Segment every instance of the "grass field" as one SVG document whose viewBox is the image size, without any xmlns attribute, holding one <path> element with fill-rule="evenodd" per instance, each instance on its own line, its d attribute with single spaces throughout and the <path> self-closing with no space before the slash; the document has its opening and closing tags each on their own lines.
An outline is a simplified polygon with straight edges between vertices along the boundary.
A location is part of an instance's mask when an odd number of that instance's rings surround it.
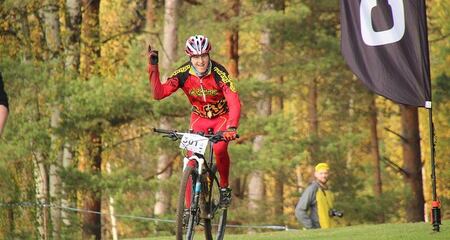
<svg viewBox="0 0 450 240">
<path fill-rule="evenodd" d="M 437 233 L 432 231 L 432 226 L 428 223 L 416 223 L 394 224 L 364 225 L 337 228 L 325 230 L 294 231 L 288 231 L 264 233 L 244 235 L 228 235 L 224 238 L 227 240 L 293 240 L 297 239 L 318 240 L 361 240 L 415 240 L 450 240 L 450 220 L 445 220 L 441 226 L 441 231 Z M 139 239 L 140 240 L 173 240 L 174 236 L 170 237 L 163 237 Z M 203 235 L 199 233 L 196 239 L 203 239 Z"/>
</svg>

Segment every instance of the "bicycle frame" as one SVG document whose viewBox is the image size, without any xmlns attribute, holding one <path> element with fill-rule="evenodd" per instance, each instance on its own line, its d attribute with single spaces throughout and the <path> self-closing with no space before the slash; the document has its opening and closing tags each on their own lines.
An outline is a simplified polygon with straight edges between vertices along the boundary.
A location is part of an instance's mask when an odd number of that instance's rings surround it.
<svg viewBox="0 0 450 240">
<path fill-rule="evenodd" d="M 208 147 L 210 155 L 208 160 L 210 161 L 206 162 L 204 156 L 204 155 L 193 153 L 192 156 L 188 157 L 184 157 L 183 162 L 183 172 L 190 161 L 196 161 L 196 167 L 198 176 L 202 176 L 203 172 L 204 166 L 206 166 L 208 172 L 212 174 L 211 168 L 213 165 L 213 158 L 214 160 L 213 151 L 213 142 L 211 142 Z M 199 177 L 196 181 L 194 186 L 194 199 L 195 203 L 191 203 L 191 207 L 192 205 L 196 206 L 202 189 L 201 182 L 201 178 Z M 217 178 L 214 173 L 214 180 L 217 181 Z"/>
<path fill-rule="evenodd" d="M 194 190 L 194 197 L 190 205 L 190 215 L 192 219 L 189 223 L 188 230 L 186 234 L 188 240 L 192 237 L 193 232 L 191 232 L 192 227 L 191 225 L 195 223 L 198 224 L 200 220 L 197 213 L 199 205 L 199 201 L 202 191 L 202 180 L 201 176 L 203 175 L 204 164 L 206 167 L 208 172 L 211 173 L 212 162 L 214 157 L 213 154 L 213 142 L 210 142 L 208 149 L 210 154 L 208 163 L 205 160 L 204 155 L 194 153 L 189 157 L 184 157 L 183 162 L 183 172 L 186 167 L 190 161 L 196 161 L 196 168 L 198 176 L 196 179 Z M 212 209 L 211 205 L 208 218 L 214 215 L 215 209 Z M 211 192 L 212 188 L 212 184 L 208 184 L 208 192 Z M 209 202 L 211 202 L 211 194 L 208 194 Z M 214 180 L 217 181 L 217 178 L 214 173 Z"/>
</svg>

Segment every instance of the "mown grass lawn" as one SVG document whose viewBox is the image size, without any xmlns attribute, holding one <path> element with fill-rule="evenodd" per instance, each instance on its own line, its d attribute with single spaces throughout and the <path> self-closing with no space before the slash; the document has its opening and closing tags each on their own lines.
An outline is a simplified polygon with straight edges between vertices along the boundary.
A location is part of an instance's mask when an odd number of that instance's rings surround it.
<svg viewBox="0 0 450 240">
<path fill-rule="evenodd" d="M 450 240 L 450 220 L 445 220 L 441 226 L 441 231 L 437 233 L 432 231 L 432 226 L 428 223 L 415 223 L 393 224 L 365 225 L 335 228 L 336 229 L 300 231 L 299 230 L 271 232 L 245 235 L 228 235 L 224 238 L 227 240 L 293 240 L 297 239 L 318 240 L 361 240 L 415 240 Z M 176 238 L 174 236 L 170 237 L 161 237 L 145 238 L 145 240 L 172 240 Z M 197 239 L 204 239 L 202 234 L 200 232 L 196 238 Z"/>
</svg>

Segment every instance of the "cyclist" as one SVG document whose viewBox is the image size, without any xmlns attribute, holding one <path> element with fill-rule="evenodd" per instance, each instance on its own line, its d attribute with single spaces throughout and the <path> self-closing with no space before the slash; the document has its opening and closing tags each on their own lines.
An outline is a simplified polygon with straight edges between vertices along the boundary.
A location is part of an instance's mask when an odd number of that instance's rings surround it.
<svg viewBox="0 0 450 240">
<path fill-rule="evenodd" d="M 210 59 L 211 45 L 208 38 L 202 35 L 193 35 L 186 40 L 185 51 L 190 60 L 174 71 L 163 84 L 160 80 L 160 75 L 158 67 L 158 52 L 154 50 L 149 49 L 149 80 L 154 99 L 160 100 L 170 95 L 180 88 L 183 90 L 192 105 L 192 111 L 190 119 L 190 130 L 197 132 L 206 132 L 211 127 L 215 132 L 224 131 L 223 135 L 226 141 L 219 142 L 214 145 L 214 151 L 216 159 L 216 164 L 220 177 L 220 206 L 227 207 L 231 202 L 231 190 L 228 182 L 230 163 L 230 158 L 227 150 L 228 142 L 236 138 L 240 115 L 241 107 L 239 97 L 234 84 L 231 80 L 227 71 L 222 65 Z M 186 194 L 188 200 L 190 192 Z"/>
</svg>

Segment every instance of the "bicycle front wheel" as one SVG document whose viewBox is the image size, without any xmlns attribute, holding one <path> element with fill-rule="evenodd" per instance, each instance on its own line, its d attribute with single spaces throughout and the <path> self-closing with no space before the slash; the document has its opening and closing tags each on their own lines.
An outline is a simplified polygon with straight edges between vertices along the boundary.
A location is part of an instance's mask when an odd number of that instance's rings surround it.
<svg viewBox="0 0 450 240">
<path fill-rule="evenodd" d="M 193 186 L 197 179 L 198 175 L 194 168 L 190 166 L 186 166 L 180 183 L 178 203 L 177 207 L 176 230 L 176 240 L 189 240 L 193 239 L 196 225 L 197 225 L 199 219 L 198 216 L 197 206 L 191 206 L 191 204 L 194 204 L 194 191 Z"/>
<path fill-rule="evenodd" d="M 214 179 L 208 182 L 209 188 L 208 187 L 209 192 L 206 203 L 208 211 L 208 218 L 205 219 L 205 238 L 208 240 L 223 240 L 224 238 L 227 219 L 227 209 L 219 207 L 220 192 L 220 188 L 217 179 Z M 213 238 L 214 235 L 217 238 Z"/>
</svg>

